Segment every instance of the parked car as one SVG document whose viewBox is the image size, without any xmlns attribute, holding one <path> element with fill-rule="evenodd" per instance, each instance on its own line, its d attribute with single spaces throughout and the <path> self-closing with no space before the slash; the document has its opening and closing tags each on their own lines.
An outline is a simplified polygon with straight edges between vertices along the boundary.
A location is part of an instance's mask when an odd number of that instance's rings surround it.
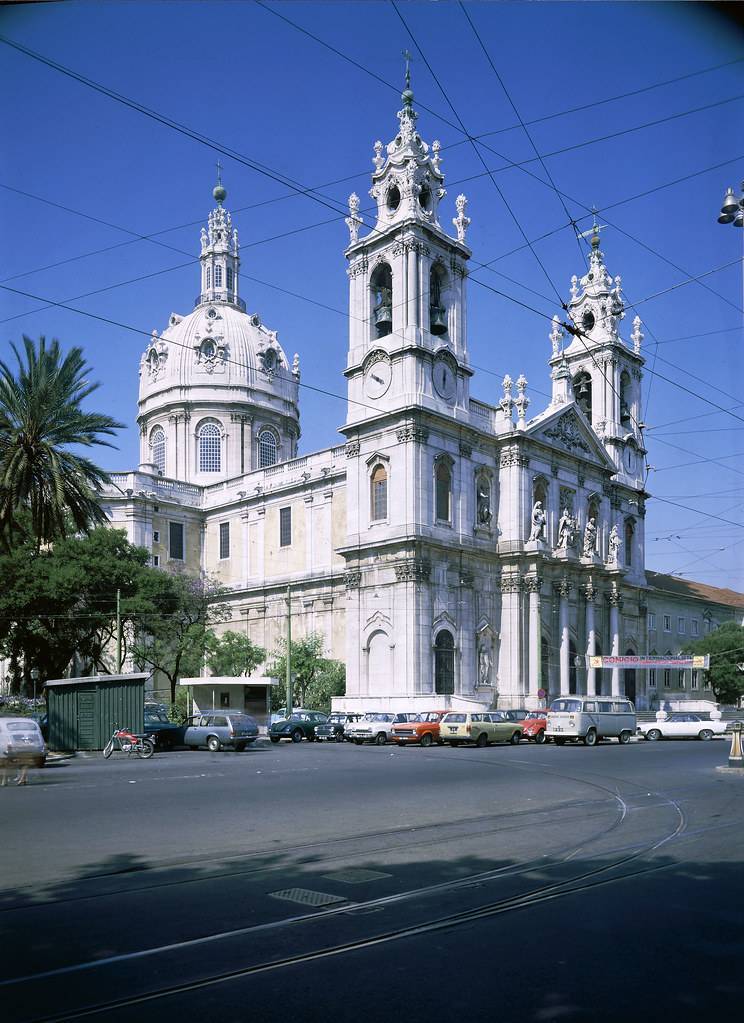
<svg viewBox="0 0 744 1023">
<path fill-rule="evenodd" d="M 548 713 L 545 736 L 552 739 L 557 745 L 563 745 L 568 741 L 581 741 L 588 746 L 595 746 L 600 739 L 616 737 L 622 745 L 628 743 L 636 730 L 636 712 L 632 701 L 622 698 L 608 698 L 589 696 L 572 696 L 554 700 Z"/>
<path fill-rule="evenodd" d="M 331 714 L 326 722 L 315 726 L 315 738 L 319 741 L 330 741 L 343 742 L 345 737 L 345 728 L 359 719 L 361 715 L 357 714 L 336 712 Z"/>
<path fill-rule="evenodd" d="M 282 739 L 290 739 L 294 742 L 300 742 L 303 738 L 314 742 L 316 726 L 327 723 L 328 715 L 315 711 L 294 711 L 289 718 L 279 720 L 272 723 L 269 730 L 269 736 L 272 743 L 276 744 Z"/>
<path fill-rule="evenodd" d="M 507 742 L 515 745 L 520 742 L 522 734 L 522 725 L 505 717 L 502 712 L 448 712 L 442 720 L 440 727 L 440 737 L 452 746 L 471 743 L 482 748 L 493 742 Z"/>
<path fill-rule="evenodd" d="M 503 710 L 498 712 L 508 719 L 508 720 L 520 722 L 526 719 L 531 712 L 524 708 L 519 708 L 515 709 L 511 709 Z"/>
<path fill-rule="evenodd" d="M 637 733 L 650 741 L 655 741 L 665 738 L 697 738 L 701 740 L 710 740 L 716 735 L 723 735 L 726 730 L 726 723 L 721 720 L 714 720 L 708 719 L 699 714 L 680 712 L 670 714 L 663 720 L 638 722 Z"/>
<path fill-rule="evenodd" d="M 277 721 L 285 720 L 289 717 L 286 707 L 282 707 L 277 710 L 271 712 L 269 719 L 269 726 Z M 291 714 L 306 713 L 314 713 L 309 709 L 300 707 L 296 707 L 292 710 Z"/>
<path fill-rule="evenodd" d="M 434 743 L 441 744 L 440 731 L 440 724 L 447 711 L 436 711 L 422 712 L 406 722 L 394 723 L 391 737 L 393 741 L 402 746 L 407 745 L 419 744 L 424 747 L 429 747 Z"/>
<path fill-rule="evenodd" d="M 232 748 L 239 752 L 243 750 L 258 737 L 258 727 L 256 721 L 247 714 L 234 711 L 211 711 L 188 717 L 183 736 L 183 744 L 194 749 L 205 746 L 212 752 L 216 752 L 225 747 Z"/>
<path fill-rule="evenodd" d="M 0 719 L 0 766 L 5 767 L 14 765 L 25 766 L 43 767 L 46 761 L 47 749 L 39 725 L 35 720 L 29 717 L 7 717 Z"/>
<path fill-rule="evenodd" d="M 144 712 L 144 734 L 153 739 L 157 747 L 163 749 L 172 749 L 176 746 L 184 744 L 184 726 L 171 722 L 165 712 L 150 705 L 145 705 Z"/>
<path fill-rule="evenodd" d="M 418 716 L 412 712 L 401 712 L 397 713 L 391 712 L 374 711 L 365 713 L 361 718 L 346 730 L 348 736 L 355 744 L 360 745 L 367 742 L 371 742 L 377 745 L 384 745 L 392 735 L 393 725 L 397 723 L 405 723 L 410 719 Z"/>
<path fill-rule="evenodd" d="M 547 725 L 547 710 L 529 711 L 525 718 L 520 722 L 522 726 L 524 739 L 525 738 L 538 744 L 544 744 L 546 740 L 545 732 Z"/>
</svg>

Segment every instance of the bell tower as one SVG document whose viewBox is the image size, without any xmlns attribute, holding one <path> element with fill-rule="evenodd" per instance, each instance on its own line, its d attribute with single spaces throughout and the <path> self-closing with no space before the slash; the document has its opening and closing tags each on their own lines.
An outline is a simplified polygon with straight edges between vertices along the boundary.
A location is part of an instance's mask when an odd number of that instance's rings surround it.
<svg viewBox="0 0 744 1023">
<path fill-rule="evenodd" d="M 440 224 L 440 205 L 446 193 L 440 163 L 440 142 L 425 143 L 418 131 L 408 68 L 396 136 L 385 148 L 379 140 L 374 146 L 371 196 L 376 206 L 374 226 L 361 238 L 363 223 L 358 195 L 350 195 L 347 223 L 351 240 L 347 252 L 350 299 L 349 351 L 346 371 L 349 401 L 347 424 L 355 424 L 380 414 L 419 405 L 451 414 L 456 407 L 467 408 L 469 375 L 466 333 L 465 269 L 471 253 L 464 241 L 470 220 L 465 213 L 467 201 L 463 194 L 456 199 L 455 238 L 449 236 Z"/>
<path fill-rule="evenodd" d="M 551 340 L 553 344 L 552 366 L 554 381 L 568 375 L 568 396 L 573 397 L 615 464 L 620 481 L 636 489 L 643 489 L 645 450 L 641 427 L 641 391 L 643 359 L 640 353 L 643 336 L 640 317 L 635 317 L 629 347 L 620 336 L 619 325 L 625 314 L 620 275 L 612 278 L 604 263 L 604 255 L 600 249 L 600 228 L 595 222 L 592 231 L 588 271 L 579 280 L 575 274 L 571 280 L 571 297 L 567 307 L 569 328 L 572 336 L 571 343 L 561 351 L 562 333 L 555 320 Z"/>
<path fill-rule="evenodd" d="M 221 165 L 217 162 L 217 184 L 213 190 L 213 196 L 217 204 L 209 215 L 207 228 L 202 228 L 200 260 L 201 266 L 201 292 L 196 302 L 196 306 L 217 302 L 228 302 L 244 310 L 244 304 L 239 297 L 239 273 L 240 261 L 237 229 L 233 228 L 230 213 L 224 209 L 223 203 L 228 194 L 221 181 Z"/>
</svg>

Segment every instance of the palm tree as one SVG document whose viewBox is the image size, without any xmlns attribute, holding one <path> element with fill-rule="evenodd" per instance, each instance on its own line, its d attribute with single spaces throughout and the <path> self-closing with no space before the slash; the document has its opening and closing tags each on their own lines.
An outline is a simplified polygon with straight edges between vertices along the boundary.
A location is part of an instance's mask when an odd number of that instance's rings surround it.
<svg viewBox="0 0 744 1023">
<path fill-rule="evenodd" d="M 38 547 L 56 537 L 89 529 L 106 521 L 96 494 L 103 484 L 110 482 L 108 474 L 89 460 L 68 450 L 70 446 L 110 445 L 101 435 L 113 435 L 122 425 L 105 414 L 85 411 L 81 404 L 100 386 L 85 379 L 88 367 L 79 347 L 74 347 L 64 357 L 56 338 L 48 346 L 43 336 L 36 347 L 31 339 L 24 336 L 25 362 L 15 345 L 11 346 L 18 363 L 17 376 L 5 362 L 0 361 L 0 538 L 7 548 L 13 535 L 23 531 L 23 522 L 29 522 Z"/>
</svg>

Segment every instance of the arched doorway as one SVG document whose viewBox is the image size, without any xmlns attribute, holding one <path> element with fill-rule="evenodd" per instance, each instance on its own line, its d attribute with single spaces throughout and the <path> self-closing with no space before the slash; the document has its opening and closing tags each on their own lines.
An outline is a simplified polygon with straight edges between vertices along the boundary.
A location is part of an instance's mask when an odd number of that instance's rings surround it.
<svg viewBox="0 0 744 1023">
<path fill-rule="evenodd" d="M 636 668 L 626 668 L 624 671 L 624 689 L 626 697 L 635 703 L 636 699 Z M 635 651 L 631 649 L 627 649 L 624 656 L 635 656 Z"/>
<path fill-rule="evenodd" d="M 435 642 L 435 693 L 439 695 L 452 695 L 454 691 L 454 640 L 452 635 L 448 630 L 443 630 L 438 633 Z"/>
</svg>

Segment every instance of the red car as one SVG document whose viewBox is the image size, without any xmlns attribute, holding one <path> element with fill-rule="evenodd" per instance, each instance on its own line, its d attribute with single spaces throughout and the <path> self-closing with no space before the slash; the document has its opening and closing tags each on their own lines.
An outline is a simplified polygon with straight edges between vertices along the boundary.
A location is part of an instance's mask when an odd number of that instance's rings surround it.
<svg viewBox="0 0 744 1023">
<path fill-rule="evenodd" d="M 439 736 L 441 719 L 448 711 L 442 710 L 419 713 L 413 720 L 394 724 L 392 729 L 391 740 L 399 745 L 419 744 L 423 747 L 429 747 L 434 743 L 441 744 Z"/>
<path fill-rule="evenodd" d="M 523 730 L 523 737 L 538 744 L 546 743 L 545 731 L 547 722 L 547 710 L 530 711 L 525 718 L 520 722 Z"/>
</svg>

